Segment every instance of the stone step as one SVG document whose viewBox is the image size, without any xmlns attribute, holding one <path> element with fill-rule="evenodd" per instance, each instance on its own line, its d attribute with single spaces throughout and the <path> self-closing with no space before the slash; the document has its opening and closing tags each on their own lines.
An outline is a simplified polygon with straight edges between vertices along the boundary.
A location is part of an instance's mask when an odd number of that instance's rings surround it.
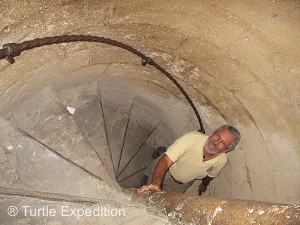
<svg viewBox="0 0 300 225">
<path fill-rule="evenodd" d="M 166 224 L 166 220 L 163 218 L 154 217 L 146 212 L 146 207 L 140 204 L 135 204 L 115 202 L 102 200 L 103 201 L 97 203 L 91 202 L 58 201 L 47 198 L 41 198 L 13 195 L 6 195 L 0 194 L 0 203 L 1 207 L 0 212 L 1 224 L 44 224 L 48 225 L 59 224 L 78 224 L 82 225 L 91 224 L 112 224 L 116 225 L 131 224 L 146 224 L 144 223 L 135 223 L 146 221 L 153 222 L 153 224 Z"/>
<path fill-rule="evenodd" d="M 10 189 L 16 189 L 20 191 L 45 192 L 56 194 L 76 196 L 94 199 L 127 200 L 128 198 L 121 192 L 119 187 L 117 188 L 108 184 L 88 171 L 56 152 L 17 128 L 13 127 L 10 123 L 0 118 L 0 128 L 1 132 L 0 139 L 0 187 Z"/>
<path fill-rule="evenodd" d="M 110 175 L 112 179 L 116 179 L 115 173 L 114 171 L 111 153 L 108 143 L 102 110 L 101 104 L 101 100 L 99 96 L 98 86 L 98 82 L 90 82 L 86 83 L 80 84 L 58 91 L 58 95 L 65 107 L 70 107 L 72 114 L 81 130 L 93 148 L 94 148 L 104 164 Z M 73 113 L 72 110 L 76 110 Z"/>
<path fill-rule="evenodd" d="M 153 161 L 152 155 L 155 150 L 160 146 L 164 146 L 168 147 L 170 144 L 166 138 L 164 136 L 163 129 L 163 125 L 159 124 L 157 127 L 149 137 L 145 143 L 139 150 L 132 158 L 130 162 L 126 165 L 125 169 L 121 172 L 118 178 L 119 183 L 120 182 L 121 187 L 136 187 L 136 188 L 140 187 L 140 181 L 143 175 L 143 173 L 137 173 L 144 165 L 148 164 Z M 125 179 L 129 176 L 136 173 L 137 174 L 128 179 Z"/>
<path fill-rule="evenodd" d="M 139 188 L 141 187 L 141 183 L 142 177 L 143 177 L 145 172 L 144 172 L 146 168 L 146 165 L 149 165 L 149 163 L 146 163 L 142 166 L 136 167 L 134 172 L 123 178 L 118 180 L 118 181 L 120 185 L 121 186 L 125 188 Z M 148 178 L 151 179 L 151 178 L 152 177 Z"/>
<path fill-rule="evenodd" d="M 57 193 L 44 192 L 34 191 L 22 189 L 16 189 L 10 188 L 0 187 L 0 194 L 7 195 L 14 195 L 39 198 L 44 199 L 51 199 L 57 201 L 61 201 L 80 202 L 86 202 L 95 203 L 103 201 L 103 199 L 97 199 L 88 197 L 76 196 L 63 194 Z"/>
<path fill-rule="evenodd" d="M 157 112 L 153 110 L 150 103 L 145 102 L 145 100 L 137 96 L 135 96 L 133 104 L 130 115 L 128 126 L 126 132 L 126 136 L 123 148 L 121 152 L 120 163 L 118 172 L 118 176 L 123 169 L 124 169 L 127 164 L 138 151 L 144 146 L 146 142 L 156 129 L 160 121 L 159 121 L 158 117 Z"/>
<path fill-rule="evenodd" d="M 105 166 L 94 149 L 90 145 L 82 133 L 75 120 L 60 101 L 60 99 L 51 87 L 45 87 L 28 99 L 22 102 L 12 113 L 10 120 L 15 125 L 31 135 L 36 139 L 48 146 L 67 158 L 94 174 L 100 177 L 107 182 L 115 186 L 119 185 L 110 176 Z"/>
<path fill-rule="evenodd" d="M 101 87 L 100 94 L 105 124 L 107 136 L 112 156 L 113 164 L 115 173 L 117 173 L 121 152 L 124 144 L 125 133 L 127 129 L 130 112 L 133 101 L 134 96 L 123 92 L 119 90 L 115 90 L 103 89 Z"/>
</svg>

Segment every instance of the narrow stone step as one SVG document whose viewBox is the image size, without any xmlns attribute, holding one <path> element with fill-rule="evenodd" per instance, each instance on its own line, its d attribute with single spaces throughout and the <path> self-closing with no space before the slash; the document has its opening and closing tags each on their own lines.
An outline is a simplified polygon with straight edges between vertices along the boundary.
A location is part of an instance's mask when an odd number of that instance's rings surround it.
<svg viewBox="0 0 300 225">
<path fill-rule="evenodd" d="M 30 136 L 17 128 L 13 127 L 10 123 L 0 118 L 0 128 L 1 132 L 0 139 L 0 187 L 12 189 L 16 189 L 22 191 L 44 192 L 98 199 L 107 199 L 116 200 L 127 199 L 127 197 L 116 188 L 112 186 L 76 164 L 53 150 L 48 148 L 43 144 L 34 139 Z"/>
<path fill-rule="evenodd" d="M 90 145 L 82 133 L 75 120 L 67 110 L 51 87 L 45 87 L 28 99 L 22 102 L 12 113 L 10 120 L 15 125 L 28 133 L 35 138 L 77 164 L 111 184 L 116 186 L 118 185 L 110 176 L 105 166 L 94 149 Z"/>
<path fill-rule="evenodd" d="M 11 195 L 11 196 L 15 195 L 27 197 L 31 197 L 45 199 L 49 199 L 57 201 L 65 201 L 76 202 L 80 203 L 81 202 L 92 203 L 96 203 L 101 201 L 104 199 L 98 199 L 86 197 L 76 196 L 69 195 L 56 193 L 44 192 L 33 191 L 29 190 L 8 188 L 0 187 L 0 194 L 7 195 Z"/>
<path fill-rule="evenodd" d="M 118 180 L 118 181 L 120 185 L 121 186 L 125 188 L 139 188 L 142 186 L 141 183 L 142 178 L 145 172 L 144 171 L 146 170 L 145 165 L 149 165 L 150 163 L 149 161 L 148 163 L 144 163 L 143 166 L 136 166 L 135 171 L 127 176 L 123 178 Z M 147 179 L 151 179 L 151 176 L 150 178 Z"/>
<path fill-rule="evenodd" d="M 87 83 L 81 84 L 64 89 L 59 91 L 58 95 L 65 106 L 75 110 L 73 113 L 73 116 L 86 138 L 97 153 L 101 159 L 113 180 L 116 179 L 114 171 L 112 158 L 110 149 L 108 144 L 102 110 L 101 104 L 101 100 L 99 96 L 98 86 L 98 82 L 89 82 Z"/>
<path fill-rule="evenodd" d="M 123 148 L 121 153 L 120 162 L 118 173 L 118 176 L 120 173 L 135 154 L 145 143 L 156 129 L 159 123 L 157 112 L 152 108 L 150 104 L 143 99 L 135 96 L 133 105 L 131 110 L 130 117 L 128 125 L 126 132 L 126 136 Z"/>
<path fill-rule="evenodd" d="M 105 89 L 105 90 L 101 89 L 100 94 L 102 105 L 105 124 L 107 135 L 108 140 L 112 156 L 113 164 L 116 174 L 117 172 L 118 166 L 120 158 L 121 150 L 123 146 L 124 142 L 125 134 L 127 128 L 129 116 L 134 96 L 125 93 L 121 91 L 115 90 L 109 90 Z"/>
<path fill-rule="evenodd" d="M 165 221 L 165 219 L 157 218 L 151 215 L 147 214 L 145 206 L 141 205 L 107 201 L 104 200 L 99 203 L 83 202 L 55 201 L 55 200 L 13 195 L 0 195 L 0 203 L 1 207 L 0 212 L 1 224 L 44 224 L 48 225 L 59 224 L 78 224 L 82 225 L 91 224 L 112 224 L 116 225 L 131 224 L 138 224 L 132 221 L 145 221 L 154 222 L 154 224 L 167 224 L 165 223 L 157 223 L 160 221 Z M 13 211 L 12 207 L 17 210 Z M 15 211 L 18 214 L 14 215 Z"/>
<path fill-rule="evenodd" d="M 153 132 L 149 137 L 142 147 L 139 150 L 132 158 L 126 166 L 127 167 L 123 170 L 118 178 L 118 182 L 119 181 L 121 186 L 126 187 L 136 187 L 136 188 L 140 187 L 140 182 L 142 177 L 144 173 L 137 173 L 144 165 L 148 164 L 154 160 L 152 157 L 153 151 L 155 151 L 159 146 L 163 146 L 168 147 L 170 144 L 166 138 L 164 137 L 163 126 L 164 125 L 160 124 L 159 125 Z M 137 174 L 130 178 L 126 179 L 128 177 L 133 174 Z"/>
</svg>

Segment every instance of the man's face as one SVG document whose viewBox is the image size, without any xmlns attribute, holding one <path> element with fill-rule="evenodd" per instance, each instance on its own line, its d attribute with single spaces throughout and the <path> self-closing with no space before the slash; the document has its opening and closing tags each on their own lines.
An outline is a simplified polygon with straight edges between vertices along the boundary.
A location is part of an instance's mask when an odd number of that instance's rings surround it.
<svg viewBox="0 0 300 225">
<path fill-rule="evenodd" d="M 214 154 L 219 154 L 226 151 L 227 147 L 231 145 L 233 142 L 234 138 L 232 134 L 226 129 L 221 130 L 223 131 L 218 131 L 214 132 L 211 136 L 209 136 L 205 144 L 204 148 L 207 153 Z"/>
</svg>

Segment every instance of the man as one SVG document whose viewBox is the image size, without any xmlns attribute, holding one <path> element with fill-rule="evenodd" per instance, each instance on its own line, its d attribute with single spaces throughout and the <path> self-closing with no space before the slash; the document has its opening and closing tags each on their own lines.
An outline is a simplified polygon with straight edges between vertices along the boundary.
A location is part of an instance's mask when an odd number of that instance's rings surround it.
<svg viewBox="0 0 300 225">
<path fill-rule="evenodd" d="M 137 192 L 141 193 L 147 190 L 161 191 L 162 189 L 167 192 L 184 192 L 188 186 L 192 184 L 195 179 L 202 179 L 202 183 L 200 184 L 198 189 L 199 195 L 206 191 L 207 187 L 212 179 L 214 178 L 227 163 L 227 152 L 232 151 L 240 140 L 240 134 L 237 129 L 229 125 L 223 125 L 214 132 L 211 136 L 207 136 L 199 132 L 195 131 L 185 134 L 174 142 L 168 149 L 165 154 L 160 156 L 146 171 L 145 175 L 150 177 L 152 171 L 153 173 L 151 183 L 148 182 L 148 184 L 141 187 Z"/>
</svg>

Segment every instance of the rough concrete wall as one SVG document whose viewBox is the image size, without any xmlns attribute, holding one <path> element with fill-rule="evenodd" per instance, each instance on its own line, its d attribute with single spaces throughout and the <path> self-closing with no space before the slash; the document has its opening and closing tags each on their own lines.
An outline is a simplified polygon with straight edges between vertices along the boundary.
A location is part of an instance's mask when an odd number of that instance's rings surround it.
<svg viewBox="0 0 300 225">
<path fill-rule="evenodd" d="M 210 194 L 218 196 L 290 203 L 300 203 L 299 185 L 300 157 L 299 147 L 300 123 L 299 96 L 299 76 L 300 72 L 299 53 L 299 1 L 208 1 L 141 1 L 50 1 L 15 1 L 5 0 L 1 2 L 0 15 L 1 44 L 22 41 L 40 37 L 68 34 L 89 34 L 109 37 L 131 45 L 153 58 L 177 77 L 190 94 L 202 116 L 208 133 L 224 122 L 232 124 L 239 128 L 242 134 L 242 139 L 237 151 L 231 153 L 229 163 L 211 187 Z M 7 115 L 12 107 L 41 87 L 51 84 L 58 90 L 73 83 L 98 79 L 105 76 L 110 76 L 129 81 L 135 86 L 143 85 L 160 96 L 159 86 L 167 91 L 161 95 L 165 98 L 172 96 L 176 99 L 183 98 L 173 84 L 151 68 L 141 66 L 139 59 L 122 50 L 93 43 L 78 43 L 44 47 L 23 53 L 16 60 L 16 64 L 10 65 L 4 61 L 0 62 L 0 73 L 1 115 Z M 194 120 L 186 119 L 187 124 L 180 130 L 180 125 L 169 125 L 174 131 L 173 138 L 195 127 Z"/>
</svg>

